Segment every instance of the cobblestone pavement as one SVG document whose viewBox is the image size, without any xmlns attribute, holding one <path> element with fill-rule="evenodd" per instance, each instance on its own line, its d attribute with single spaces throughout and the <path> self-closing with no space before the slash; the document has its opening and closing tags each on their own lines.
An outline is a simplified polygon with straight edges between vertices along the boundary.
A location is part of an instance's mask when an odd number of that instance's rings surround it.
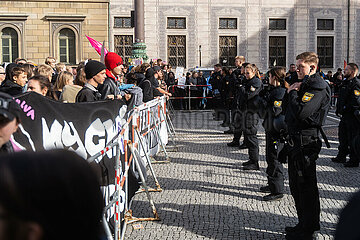
<svg viewBox="0 0 360 240">
<path fill-rule="evenodd" d="M 296 225 L 297 221 L 294 202 L 290 194 L 286 172 L 285 190 L 286 194 L 282 200 L 273 202 L 263 202 L 261 199 L 263 195 L 258 188 L 266 184 L 266 167 L 264 146 L 265 142 L 264 131 L 259 131 L 261 159 L 260 163 L 261 171 L 241 171 L 241 163 L 248 159 L 247 150 L 239 150 L 227 147 L 226 143 L 231 141 L 232 136 L 223 134 L 224 128 L 219 127 L 220 122 L 212 121 L 212 112 L 208 111 L 196 112 L 179 112 L 175 113 L 174 124 L 177 130 L 177 136 L 178 152 L 169 152 L 171 159 L 171 164 L 159 164 L 153 165 L 161 185 L 164 191 L 151 193 L 162 221 L 154 222 L 141 222 L 143 228 L 136 229 L 129 225 L 126 232 L 126 239 L 285 239 L 284 226 Z M 330 113 L 325 129 L 332 145 L 332 149 L 326 149 L 324 145 L 319 159 L 317 163 L 317 172 L 321 201 L 321 229 L 318 233 L 318 239 L 333 239 L 334 232 L 339 212 L 353 192 L 357 191 L 360 177 L 358 168 L 346 169 L 342 165 L 331 162 L 330 157 L 335 156 L 337 152 L 337 130 L 338 120 L 335 114 Z M 152 215 L 145 193 L 135 195 L 132 208 L 134 217 L 151 217 Z M 154 187 L 153 180 L 150 176 L 147 182 Z M 161 153 L 157 159 L 164 158 Z"/>
</svg>

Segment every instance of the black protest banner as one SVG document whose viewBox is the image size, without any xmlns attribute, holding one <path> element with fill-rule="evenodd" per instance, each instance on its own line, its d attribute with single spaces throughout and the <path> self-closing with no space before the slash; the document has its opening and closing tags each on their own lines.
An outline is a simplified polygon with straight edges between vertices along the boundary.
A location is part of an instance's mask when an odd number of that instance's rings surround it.
<svg viewBox="0 0 360 240">
<path fill-rule="evenodd" d="M 34 151 L 54 149 L 55 148 L 66 149 L 74 151 L 85 159 L 98 153 L 121 131 L 121 127 L 126 121 L 125 116 L 126 110 L 126 106 L 124 102 L 120 100 L 94 102 L 86 103 L 61 103 L 42 96 L 36 93 L 27 93 L 16 98 L 16 101 L 20 106 L 23 111 L 21 118 L 21 124 L 18 131 L 13 136 L 12 142 L 16 149 Z M 113 182 L 115 177 L 114 163 L 114 159 L 116 151 L 107 151 L 107 156 L 102 163 L 107 175 L 107 179 Z M 109 183 L 106 180 L 103 184 Z"/>
</svg>

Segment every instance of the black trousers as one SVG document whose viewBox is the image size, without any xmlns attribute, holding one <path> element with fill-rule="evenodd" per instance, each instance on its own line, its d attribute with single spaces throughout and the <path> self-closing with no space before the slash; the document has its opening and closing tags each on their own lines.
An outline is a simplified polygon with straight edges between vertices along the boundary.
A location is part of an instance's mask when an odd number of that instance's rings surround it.
<svg viewBox="0 0 360 240">
<path fill-rule="evenodd" d="M 239 142 L 243 132 L 242 130 L 243 128 L 242 123 L 243 125 L 242 114 L 238 109 L 234 108 L 233 108 L 231 112 L 232 123 L 231 124 L 230 128 L 232 128 L 234 132 L 234 136 L 233 141 L 235 142 Z"/>
<path fill-rule="evenodd" d="M 283 166 L 281 162 L 280 164 L 278 157 L 280 152 L 284 146 L 284 143 L 281 143 L 278 137 L 273 134 L 269 133 L 271 132 L 266 132 L 266 156 L 267 168 L 266 170 L 268 182 L 269 187 L 272 194 L 277 194 L 284 193 L 284 183 Z"/>
<path fill-rule="evenodd" d="M 352 143 L 356 137 L 360 135 L 360 122 L 351 114 L 342 115 L 339 125 L 338 133 L 339 141 L 338 153 L 337 158 L 341 159 L 344 158 L 349 154 L 350 156 L 350 160 L 348 161 L 355 163 L 359 163 L 360 159 L 360 158 L 355 152 L 355 150 Z"/>
<path fill-rule="evenodd" d="M 249 159 L 252 163 L 257 164 L 258 164 L 259 160 L 259 147 L 257 135 L 259 119 L 258 113 L 246 112 L 242 115 L 244 116 L 243 120 L 243 126 L 244 126 L 243 130 L 244 138 L 244 142 L 246 145 L 248 149 Z"/>
<path fill-rule="evenodd" d="M 300 136 L 296 139 L 292 138 L 294 145 L 289 150 L 289 161 L 288 165 L 289 177 L 289 184 L 292 197 L 293 196 L 300 226 L 304 232 L 313 232 L 320 229 L 320 206 L 319 193 L 317 185 L 316 168 L 316 161 L 321 148 L 321 140 L 317 137 L 307 136 L 303 136 L 300 142 Z"/>
</svg>

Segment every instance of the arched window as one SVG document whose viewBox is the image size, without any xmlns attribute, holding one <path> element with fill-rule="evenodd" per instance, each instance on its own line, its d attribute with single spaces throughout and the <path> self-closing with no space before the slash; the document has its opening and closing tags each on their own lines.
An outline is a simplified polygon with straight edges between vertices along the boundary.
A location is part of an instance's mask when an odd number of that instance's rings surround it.
<svg viewBox="0 0 360 240">
<path fill-rule="evenodd" d="M 60 62 L 71 64 L 76 64 L 76 49 L 75 38 L 75 34 L 72 30 L 68 28 L 63 28 L 65 29 L 60 30 L 58 40 L 59 40 L 58 44 L 59 50 L 59 54 Z"/>
<path fill-rule="evenodd" d="M 1 34 L 1 48 L 2 62 L 13 62 L 19 56 L 18 41 L 18 35 L 15 29 L 14 29 L 10 27 L 6 27 L 2 29 Z"/>
</svg>

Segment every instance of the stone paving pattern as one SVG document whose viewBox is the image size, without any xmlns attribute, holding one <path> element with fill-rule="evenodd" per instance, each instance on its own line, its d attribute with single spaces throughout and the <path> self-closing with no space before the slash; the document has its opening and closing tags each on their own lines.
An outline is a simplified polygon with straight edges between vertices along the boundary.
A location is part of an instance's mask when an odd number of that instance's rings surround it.
<svg viewBox="0 0 360 240">
<path fill-rule="evenodd" d="M 241 163 L 248 160 L 247 150 L 226 147 L 226 143 L 232 141 L 232 135 L 222 134 L 226 128 L 219 127 L 220 122 L 212 120 L 212 111 L 185 112 L 177 111 L 173 117 L 173 122 L 177 131 L 177 139 L 178 151 L 169 152 L 171 159 L 171 164 L 152 164 L 164 192 L 150 192 L 156 205 L 161 221 L 153 222 L 142 222 L 143 229 L 135 229 L 129 224 L 126 233 L 126 239 L 285 239 L 284 226 L 294 226 L 297 222 L 295 206 L 289 190 L 288 179 L 286 171 L 285 190 L 286 194 L 282 200 L 273 202 L 265 202 L 260 199 L 265 195 L 259 192 L 259 187 L 266 185 L 265 138 L 263 130 L 259 131 L 260 147 L 260 171 L 241 171 Z M 352 193 L 358 190 L 359 177 L 359 168 L 346 169 L 340 164 L 331 162 L 330 157 L 335 156 L 337 152 L 337 127 L 338 121 L 332 112 L 325 128 L 333 148 L 327 149 L 324 144 L 317 166 L 318 183 L 321 200 L 321 229 L 318 233 L 318 239 L 333 239 L 339 212 L 344 206 Z M 133 215 L 137 217 L 153 217 L 145 193 L 135 195 L 132 207 Z M 153 178 L 149 175 L 148 184 L 154 186 Z M 160 154 L 156 159 L 163 160 L 165 155 Z"/>
</svg>

